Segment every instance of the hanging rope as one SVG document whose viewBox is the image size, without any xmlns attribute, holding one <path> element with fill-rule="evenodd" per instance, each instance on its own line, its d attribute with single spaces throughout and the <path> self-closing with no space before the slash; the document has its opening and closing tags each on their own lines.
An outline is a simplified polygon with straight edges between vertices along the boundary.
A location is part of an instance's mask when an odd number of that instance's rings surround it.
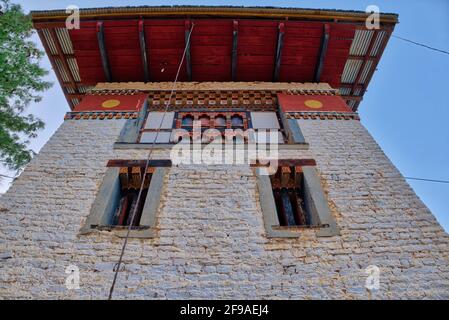
<svg viewBox="0 0 449 320">
<path fill-rule="evenodd" d="M 148 154 L 142 180 L 137 198 L 136 203 L 139 203 L 142 193 L 146 176 L 153 150 L 155 145 L 166 114 L 170 105 L 171 100 L 174 93 L 182 65 L 185 58 L 186 52 L 189 47 L 190 39 L 194 26 L 193 22 L 189 31 L 186 43 L 181 60 L 179 64 L 173 85 L 171 90 L 170 95 L 165 107 L 163 115 L 158 128 L 157 128 L 155 137 Z M 113 281 L 109 293 L 108 300 L 112 299 L 113 294 L 122 262 L 128 241 L 133 222 L 137 211 L 137 204 L 133 210 L 130 221 L 125 238 L 117 264 L 115 266 L 115 271 Z"/>
</svg>

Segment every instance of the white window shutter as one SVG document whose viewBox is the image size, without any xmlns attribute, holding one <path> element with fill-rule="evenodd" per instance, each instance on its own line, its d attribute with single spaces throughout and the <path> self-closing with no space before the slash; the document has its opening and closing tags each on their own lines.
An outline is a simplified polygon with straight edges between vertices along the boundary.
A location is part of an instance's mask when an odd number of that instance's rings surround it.
<svg viewBox="0 0 449 320">
<path fill-rule="evenodd" d="M 157 135 L 157 138 L 156 143 L 170 143 L 171 131 L 169 132 L 164 132 L 160 131 L 158 135 L 157 134 L 157 132 L 143 132 L 141 137 L 140 139 L 140 143 L 153 143 Z"/>
<path fill-rule="evenodd" d="M 162 129 L 172 129 L 173 125 L 174 116 L 174 112 L 166 112 L 164 117 L 164 112 L 149 112 L 146 123 L 144 128 L 147 129 L 158 129 L 160 125 L 161 130 Z M 162 126 L 161 124 L 162 121 Z"/>
<path fill-rule="evenodd" d="M 252 127 L 255 129 L 280 129 L 279 121 L 275 112 L 251 112 L 251 117 Z"/>
<path fill-rule="evenodd" d="M 257 143 L 261 143 L 263 144 L 265 143 L 282 144 L 284 143 L 284 139 L 282 134 L 280 131 L 276 131 L 272 130 L 273 131 L 265 130 L 261 131 L 263 132 L 256 132 L 256 135 Z"/>
</svg>

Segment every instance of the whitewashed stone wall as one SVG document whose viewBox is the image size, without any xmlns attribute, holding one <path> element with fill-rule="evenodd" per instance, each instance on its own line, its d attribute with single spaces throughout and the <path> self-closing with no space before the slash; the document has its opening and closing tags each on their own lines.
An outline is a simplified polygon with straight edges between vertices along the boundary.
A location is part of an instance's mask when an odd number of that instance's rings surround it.
<svg viewBox="0 0 449 320">
<path fill-rule="evenodd" d="M 315 157 L 334 216 L 341 230 L 341 236 L 329 238 L 316 238 L 313 230 L 305 230 L 299 239 L 266 239 L 254 173 L 250 168 L 232 166 L 196 167 L 172 167 L 166 177 L 157 225 L 159 232 L 158 237 L 150 240 L 130 239 L 125 256 L 125 272 L 120 273 L 114 297 L 143 299 L 188 298 L 293 298 L 305 299 L 356 298 L 368 299 L 391 298 L 449 298 L 449 238 L 430 213 L 358 121 L 332 120 L 298 120 L 310 147 L 310 151 L 289 151 L 284 157 Z M 113 150 L 112 146 L 125 120 L 71 120 L 65 122 L 4 196 L 0 197 L 0 298 L 23 298 L 106 299 L 113 276 L 112 269 L 118 258 L 123 240 L 107 232 L 82 236 L 78 233 L 88 214 L 104 174 L 106 161 L 112 158 L 145 159 L 146 150 Z M 375 292 L 365 289 L 365 268 L 374 264 L 380 268 L 380 289 Z M 64 269 L 71 264 L 80 267 L 80 290 L 66 290 Z M 168 157 L 168 151 L 155 151 L 155 157 Z"/>
</svg>

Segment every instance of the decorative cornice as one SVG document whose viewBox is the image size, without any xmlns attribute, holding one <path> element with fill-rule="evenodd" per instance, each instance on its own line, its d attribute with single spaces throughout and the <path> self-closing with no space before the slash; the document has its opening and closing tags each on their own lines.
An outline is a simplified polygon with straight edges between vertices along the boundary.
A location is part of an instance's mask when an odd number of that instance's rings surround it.
<svg viewBox="0 0 449 320">
<path fill-rule="evenodd" d="M 150 82 L 146 83 L 142 82 L 118 82 L 116 83 L 98 83 L 92 90 L 92 92 L 100 90 L 129 90 L 152 91 L 171 91 L 173 88 L 176 92 L 181 91 L 269 91 L 276 90 L 274 91 L 285 90 L 331 92 L 336 95 L 339 91 L 333 88 L 326 83 L 302 83 L 262 82 L 177 82 L 175 86 L 173 86 L 173 82 Z"/>
<path fill-rule="evenodd" d="M 132 118 L 134 119 L 138 118 L 138 112 L 120 112 L 109 111 L 105 112 L 67 112 L 63 120 L 93 120 L 100 119 L 98 120 L 119 119 L 123 119 L 121 118 L 128 119 Z"/>
<path fill-rule="evenodd" d="M 290 112 L 286 114 L 287 119 L 301 119 L 322 120 L 360 120 L 360 118 L 358 114 L 354 112 L 350 113 L 332 112 Z"/>
</svg>

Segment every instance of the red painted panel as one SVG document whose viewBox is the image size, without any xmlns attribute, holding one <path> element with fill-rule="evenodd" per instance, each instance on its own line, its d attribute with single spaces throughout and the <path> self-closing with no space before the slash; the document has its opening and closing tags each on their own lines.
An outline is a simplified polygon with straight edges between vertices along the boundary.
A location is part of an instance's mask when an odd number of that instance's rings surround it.
<svg viewBox="0 0 449 320">
<path fill-rule="evenodd" d="M 139 111 L 142 107 L 147 98 L 148 95 L 141 93 L 142 94 L 128 95 L 85 95 L 80 104 L 75 107 L 74 111 L 78 112 L 81 111 Z"/>
<path fill-rule="evenodd" d="M 278 94 L 278 100 L 280 107 L 283 112 L 302 112 L 306 111 L 315 112 L 328 112 L 332 111 L 337 112 L 352 112 L 352 110 L 348 107 L 343 99 L 339 96 L 313 95 L 296 95 Z"/>
</svg>

